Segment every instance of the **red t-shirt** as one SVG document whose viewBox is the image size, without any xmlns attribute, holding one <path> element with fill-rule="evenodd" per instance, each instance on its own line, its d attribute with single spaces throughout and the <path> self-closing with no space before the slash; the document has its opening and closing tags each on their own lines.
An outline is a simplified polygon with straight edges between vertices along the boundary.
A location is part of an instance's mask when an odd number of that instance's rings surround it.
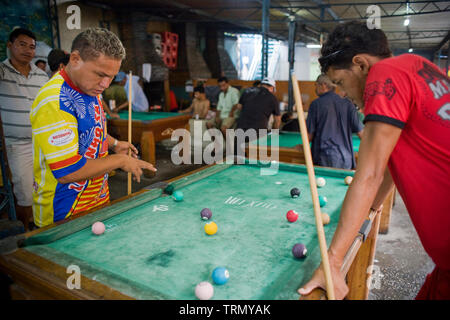
<svg viewBox="0 0 450 320">
<path fill-rule="evenodd" d="M 364 122 L 375 121 L 387 123 L 403 129 L 399 139 L 389 159 L 388 166 L 396 186 L 404 202 L 423 245 L 426 251 L 438 267 L 450 270 L 450 79 L 431 62 L 419 56 L 408 54 L 382 60 L 374 65 L 370 70 L 367 78 L 364 95 L 365 105 L 364 112 L 366 116 Z"/>
</svg>

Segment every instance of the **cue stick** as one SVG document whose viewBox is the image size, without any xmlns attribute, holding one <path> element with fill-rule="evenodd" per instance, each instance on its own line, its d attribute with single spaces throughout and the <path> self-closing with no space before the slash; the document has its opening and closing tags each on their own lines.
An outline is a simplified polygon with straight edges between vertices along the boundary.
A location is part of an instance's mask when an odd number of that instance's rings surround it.
<svg viewBox="0 0 450 320">
<path fill-rule="evenodd" d="M 292 83 L 294 91 L 294 95 L 297 108 L 298 119 L 301 131 L 304 155 L 305 157 L 309 181 L 313 204 L 315 217 L 316 227 L 318 235 L 319 243 L 325 276 L 328 300 L 335 300 L 334 288 L 331 276 L 331 272 L 329 262 L 326 242 L 318 197 L 317 187 L 316 183 L 315 176 L 307 131 L 306 124 L 304 117 L 303 108 L 300 91 L 296 77 L 292 72 Z"/>
<path fill-rule="evenodd" d="M 132 116 L 132 71 L 129 71 L 129 75 L 128 79 L 129 83 L 128 102 L 128 143 L 131 144 L 132 140 L 132 128 L 131 124 Z M 132 190 L 132 175 L 129 171 L 127 176 L 128 178 L 128 195 L 131 194 Z M 131 158 L 131 148 L 130 149 L 129 147 L 128 154 Z"/>
</svg>

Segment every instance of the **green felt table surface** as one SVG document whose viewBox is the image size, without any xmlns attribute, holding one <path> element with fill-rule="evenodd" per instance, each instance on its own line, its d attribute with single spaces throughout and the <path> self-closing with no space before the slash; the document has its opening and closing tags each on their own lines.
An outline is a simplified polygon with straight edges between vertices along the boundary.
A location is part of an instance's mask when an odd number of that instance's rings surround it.
<svg viewBox="0 0 450 320">
<path fill-rule="evenodd" d="M 211 274 L 214 268 L 222 266 L 229 270 L 230 278 L 225 285 L 214 285 L 215 293 L 213 299 L 299 299 L 296 291 L 311 275 L 320 262 L 320 254 L 306 166 L 278 163 L 278 170 L 270 169 L 259 164 L 231 165 L 219 164 L 173 182 L 174 189 L 184 192 L 184 200 L 176 203 L 172 197 L 163 194 L 161 189 L 154 189 L 33 236 L 27 240 L 23 248 L 66 267 L 72 264 L 79 265 L 82 275 L 101 282 L 135 298 L 142 299 L 196 299 L 194 291 L 197 284 L 202 281 L 212 281 Z M 353 171 L 322 168 L 315 168 L 316 176 L 326 178 L 326 185 L 318 190 L 319 194 L 328 197 L 328 203 L 321 210 L 330 214 L 331 222 L 324 227 L 328 245 L 337 226 L 340 210 L 347 188 L 343 179 L 349 175 L 353 176 Z M 218 226 L 218 232 L 210 236 L 204 232 L 205 221 L 200 218 L 200 211 L 206 207 L 213 211 L 212 219 Z M 291 252 L 293 244 L 303 242 L 309 250 L 305 259 L 295 259 Z M 97 220 L 105 222 L 106 232 L 98 237 L 91 232 L 91 224 Z M 293 223 L 287 222 L 286 213 L 292 209 L 299 213 L 299 219 Z M 290 198 L 290 190 L 294 187 L 301 188 L 300 198 Z"/>
<path fill-rule="evenodd" d="M 173 117 L 183 115 L 183 114 L 171 112 L 166 112 L 150 111 L 148 112 L 133 112 L 132 115 L 132 119 L 138 121 L 150 121 L 158 119 L 165 118 Z M 120 111 L 118 114 L 122 120 L 128 120 L 128 111 Z M 112 119 L 108 116 L 107 117 L 108 119 Z"/>
<path fill-rule="evenodd" d="M 275 137 L 278 137 L 278 146 L 286 148 L 292 148 L 299 144 L 302 144 L 301 133 L 297 132 L 280 131 L 279 133 L 271 133 L 265 136 L 251 142 L 252 145 L 272 146 L 272 142 Z M 352 137 L 353 148 L 354 152 L 358 152 L 360 144 L 360 138 L 355 134 L 353 134 Z"/>
</svg>

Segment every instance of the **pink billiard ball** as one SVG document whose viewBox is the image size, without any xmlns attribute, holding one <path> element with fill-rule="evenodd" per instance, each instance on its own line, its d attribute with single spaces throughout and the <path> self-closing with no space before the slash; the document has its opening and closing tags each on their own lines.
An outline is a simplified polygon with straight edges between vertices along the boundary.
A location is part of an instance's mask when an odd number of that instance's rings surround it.
<svg viewBox="0 0 450 320">
<path fill-rule="evenodd" d="M 100 235 L 104 233 L 105 231 L 105 225 L 101 222 L 95 222 L 92 226 L 92 232 L 96 235 Z"/>
</svg>

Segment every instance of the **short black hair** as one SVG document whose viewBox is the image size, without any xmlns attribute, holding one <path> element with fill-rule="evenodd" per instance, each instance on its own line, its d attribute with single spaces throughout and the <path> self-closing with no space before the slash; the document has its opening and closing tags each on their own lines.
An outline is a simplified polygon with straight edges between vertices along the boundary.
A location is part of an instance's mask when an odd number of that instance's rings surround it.
<svg viewBox="0 0 450 320">
<path fill-rule="evenodd" d="M 389 58 L 392 54 L 385 33 L 380 29 L 369 29 L 366 23 L 357 21 L 351 21 L 337 26 L 328 37 L 321 50 L 321 57 L 319 61 L 323 73 L 326 73 L 331 66 L 337 69 L 345 69 L 350 68 L 354 56 L 361 53 L 365 53 L 382 58 Z"/>
<path fill-rule="evenodd" d="M 25 35 L 31 38 L 36 41 L 36 37 L 34 33 L 31 31 L 27 29 L 23 28 L 16 28 L 10 33 L 8 41 L 12 43 L 21 35 Z"/>
<path fill-rule="evenodd" d="M 285 123 L 292 119 L 293 113 L 291 112 L 287 112 L 285 113 L 284 113 L 281 119 L 282 122 Z"/>
<path fill-rule="evenodd" d="M 203 86 L 196 86 L 193 91 L 194 93 L 197 92 L 201 93 L 205 93 L 205 90 Z"/>
<path fill-rule="evenodd" d="M 59 66 L 62 62 L 65 67 L 68 63 L 70 58 L 70 54 L 65 53 L 63 50 L 58 49 L 55 49 L 51 50 L 47 57 L 50 70 L 53 72 L 57 71 L 59 67 Z"/>
<path fill-rule="evenodd" d="M 228 78 L 224 76 L 219 78 L 218 79 L 218 83 L 223 82 L 229 83 L 228 82 Z"/>
<path fill-rule="evenodd" d="M 39 59 L 35 61 L 35 63 L 36 67 L 38 63 L 43 62 L 44 64 L 48 64 L 47 63 L 45 60 Z"/>
</svg>

